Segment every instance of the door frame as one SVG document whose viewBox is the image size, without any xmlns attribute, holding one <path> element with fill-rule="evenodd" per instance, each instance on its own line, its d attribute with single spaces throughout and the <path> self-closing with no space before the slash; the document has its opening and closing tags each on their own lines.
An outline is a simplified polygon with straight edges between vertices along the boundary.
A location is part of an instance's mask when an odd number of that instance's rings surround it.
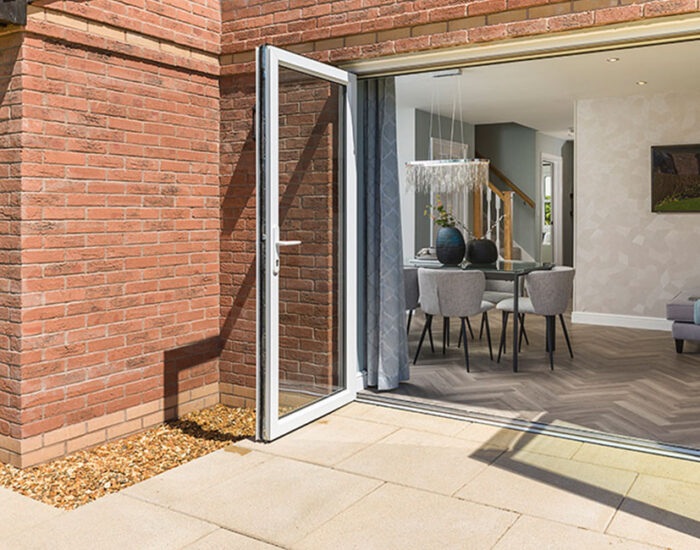
<svg viewBox="0 0 700 550">
<path fill-rule="evenodd" d="M 256 51 L 256 178 L 257 182 L 256 265 L 257 280 L 256 289 L 256 407 L 256 439 L 271 441 L 336 409 L 355 399 L 358 365 L 357 342 L 357 254 L 357 198 L 358 192 L 356 162 L 356 118 L 357 88 L 354 74 L 282 49 L 270 46 L 261 46 Z M 279 138 L 278 71 L 280 67 L 289 69 L 344 86 L 345 92 L 340 121 L 344 145 L 339 152 L 342 169 L 339 176 L 342 196 L 340 204 L 342 251 L 339 270 L 343 321 L 340 335 L 345 384 L 345 388 L 279 418 L 279 382 L 278 371 L 279 349 L 279 283 L 271 262 L 275 262 L 273 251 L 277 244 L 272 242 L 278 220 L 278 209 L 265 210 L 278 198 L 279 158 Z M 271 293 L 276 295 L 274 299 L 266 299 Z"/>
<path fill-rule="evenodd" d="M 538 172 L 539 174 L 539 182 L 538 186 L 539 190 L 540 214 L 540 236 L 542 235 L 544 214 L 542 202 L 544 194 L 542 172 L 542 164 L 545 162 L 552 164 L 552 197 L 551 201 L 552 207 L 552 262 L 557 265 L 563 265 L 563 221 L 564 217 L 563 212 L 563 157 L 543 152 L 540 159 Z"/>
</svg>

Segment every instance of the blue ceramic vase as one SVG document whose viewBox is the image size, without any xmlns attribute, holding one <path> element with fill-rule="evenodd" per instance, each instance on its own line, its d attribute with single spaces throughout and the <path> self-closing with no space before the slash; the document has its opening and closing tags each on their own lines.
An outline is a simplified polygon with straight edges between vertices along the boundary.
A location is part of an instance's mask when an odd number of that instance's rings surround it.
<svg viewBox="0 0 700 550">
<path fill-rule="evenodd" d="M 460 230 L 455 227 L 441 227 L 438 232 L 436 243 L 436 251 L 438 260 L 444 265 L 449 266 L 456 266 L 460 264 L 464 257 L 466 249 L 465 241 Z"/>
</svg>

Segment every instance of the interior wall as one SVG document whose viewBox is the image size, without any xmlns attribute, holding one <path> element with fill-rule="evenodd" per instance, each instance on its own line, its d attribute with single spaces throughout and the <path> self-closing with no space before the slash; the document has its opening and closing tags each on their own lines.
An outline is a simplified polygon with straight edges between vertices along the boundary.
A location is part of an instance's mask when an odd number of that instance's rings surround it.
<svg viewBox="0 0 700 550">
<path fill-rule="evenodd" d="M 526 194 L 537 203 L 539 164 L 536 148 L 537 130 L 514 123 L 477 125 L 475 129 L 476 148 L 483 157 L 490 159 L 492 165 L 496 167 Z M 539 258 L 539 219 L 536 211 L 517 196 L 514 199 L 514 240 L 526 253 L 535 258 Z M 505 185 L 492 173 L 492 182 L 500 188 L 505 189 Z"/>
<path fill-rule="evenodd" d="M 681 289 L 700 287 L 700 257 L 695 253 L 700 239 L 700 213 L 651 213 L 651 146 L 700 143 L 700 92 L 670 92 L 656 95 L 580 100 L 576 109 L 576 240 L 575 263 L 576 269 L 574 311 L 665 318 L 665 303 Z"/>
</svg>

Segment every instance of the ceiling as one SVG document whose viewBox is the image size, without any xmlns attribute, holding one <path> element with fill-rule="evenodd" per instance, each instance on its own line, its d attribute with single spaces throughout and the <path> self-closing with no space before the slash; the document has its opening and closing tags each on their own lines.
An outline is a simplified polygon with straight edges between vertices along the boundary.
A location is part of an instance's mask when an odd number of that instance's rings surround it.
<svg viewBox="0 0 700 550">
<path fill-rule="evenodd" d="M 473 124 L 515 122 L 561 138 L 572 138 L 568 130 L 574 126 L 574 102 L 578 99 L 654 94 L 665 91 L 700 90 L 700 40 L 679 43 L 583 54 L 462 69 L 459 75 L 435 77 L 435 73 L 424 73 L 397 77 L 397 102 L 400 107 L 413 107 L 434 112 L 466 121 Z M 615 58 L 620 59 L 614 63 L 607 60 Z M 643 80 L 647 85 L 638 85 Z"/>
</svg>

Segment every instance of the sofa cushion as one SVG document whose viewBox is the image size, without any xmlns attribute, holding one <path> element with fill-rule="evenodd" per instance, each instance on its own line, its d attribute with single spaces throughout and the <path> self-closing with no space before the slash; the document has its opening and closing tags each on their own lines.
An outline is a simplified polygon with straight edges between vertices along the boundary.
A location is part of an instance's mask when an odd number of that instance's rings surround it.
<svg viewBox="0 0 700 550">
<path fill-rule="evenodd" d="M 695 301 L 700 300 L 700 289 L 691 289 L 693 290 L 679 292 L 667 305 L 667 319 L 676 321 L 692 323 L 694 322 L 694 305 Z"/>
<path fill-rule="evenodd" d="M 692 323 L 678 322 L 674 322 L 672 326 L 672 334 L 673 338 L 681 340 L 700 341 L 700 325 L 696 325 Z"/>
</svg>

